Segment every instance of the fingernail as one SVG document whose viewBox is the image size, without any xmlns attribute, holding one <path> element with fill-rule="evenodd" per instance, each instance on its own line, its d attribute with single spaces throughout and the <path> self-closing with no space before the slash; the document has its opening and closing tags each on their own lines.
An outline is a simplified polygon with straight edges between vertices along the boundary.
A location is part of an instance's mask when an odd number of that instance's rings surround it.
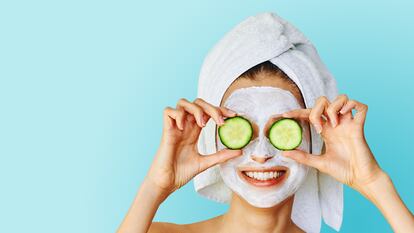
<svg viewBox="0 0 414 233">
<path fill-rule="evenodd" d="M 334 118 L 331 122 L 332 127 L 335 128 L 337 126 L 337 122 Z"/>
<path fill-rule="evenodd" d="M 236 112 L 232 111 L 233 110 L 228 109 L 228 112 L 232 115 L 236 115 Z"/>
<path fill-rule="evenodd" d="M 204 127 L 206 123 L 205 122 L 202 116 L 200 119 L 201 126 L 202 125 Z"/>
<path fill-rule="evenodd" d="M 224 124 L 224 120 L 223 117 L 219 117 L 219 123 L 220 125 Z"/>
</svg>

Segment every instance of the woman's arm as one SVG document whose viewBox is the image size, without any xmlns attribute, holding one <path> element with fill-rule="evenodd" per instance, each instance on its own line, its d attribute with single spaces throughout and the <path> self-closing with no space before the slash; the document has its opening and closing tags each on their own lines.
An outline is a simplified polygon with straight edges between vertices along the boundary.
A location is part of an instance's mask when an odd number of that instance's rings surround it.
<svg viewBox="0 0 414 233">
<path fill-rule="evenodd" d="M 216 107 L 200 99 L 196 99 L 193 103 L 182 98 L 177 104 L 176 109 L 168 107 L 164 110 L 163 123 L 163 130 L 161 142 L 148 173 L 139 189 L 137 194 L 124 220 L 118 229 L 118 233 L 146 233 L 150 229 L 154 215 L 162 202 L 172 193 L 190 181 L 194 176 L 210 167 L 228 160 L 237 156 L 241 155 L 241 150 L 233 150 L 225 149 L 210 155 L 203 155 L 199 154 L 197 147 L 198 138 L 202 128 L 211 117 L 219 125 L 224 123 L 223 117 L 230 117 L 236 114 L 223 107 Z M 151 232 L 158 231 L 153 226 Z"/>
<path fill-rule="evenodd" d="M 312 109 L 304 109 L 294 110 L 284 114 L 283 117 L 294 117 L 310 121 L 317 131 L 323 138 L 325 147 L 325 151 L 319 156 L 315 156 L 300 150 L 286 151 L 281 154 L 306 165 L 313 167 L 331 176 L 361 193 L 369 200 L 375 204 L 387 220 L 395 232 L 405 233 L 414 232 L 414 218 L 399 196 L 390 178 L 380 167 L 372 153 L 366 141 L 364 133 L 364 125 L 368 108 L 366 105 L 354 100 L 349 100 L 346 95 L 339 95 L 331 104 L 326 97 L 319 98 Z M 352 109 L 356 109 L 356 114 L 352 114 Z"/>
<path fill-rule="evenodd" d="M 387 220 L 391 226 L 394 232 L 414 232 L 414 216 L 405 205 L 401 199 L 395 188 L 391 179 L 385 172 L 381 172 L 375 180 L 363 187 L 358 191 L 362 194 L 375 205 L 381 212 Z"/>
<path fill-rule="evenodd" d="M 167 193 L 162 192 L 162 190 L 156 189 L 156 186 L 147 179 L 145 179 L 140 187 L 136 196 L 125 218 L 119 228 L 117 233 L 126 232 L 147 232 L 151 224 L 157 210 L 163 201 L 168 197 Z"/>
</svg>

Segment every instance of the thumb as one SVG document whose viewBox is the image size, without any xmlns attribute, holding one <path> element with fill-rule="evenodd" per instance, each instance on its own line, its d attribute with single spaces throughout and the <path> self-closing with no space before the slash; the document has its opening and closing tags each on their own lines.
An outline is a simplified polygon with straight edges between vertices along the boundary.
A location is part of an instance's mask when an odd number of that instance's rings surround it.
<svg viewBox="0 0 414 233">
<path fill-rule="evenodd" d="M 217 164 L 222 163 L 228 160 L 236 157 L 241 155 L 242 154 L 242 150 L 240 150 L 224 149 L 210 155 L 205 156 L 201 156 L 200 163 L 200 172 L 201 172 Z"/>
<path fill-rule="evenodd" d="M 321 171 L 323 171 L 324 166 L 325 162 L 321 156 L 310 154 L 304 151 L 297 149 L 296 150 L 286 151 L 282 151 L 282 155 L 284 156 L 292 159 L 299 163 L 315 168 Z"/>
</svg>

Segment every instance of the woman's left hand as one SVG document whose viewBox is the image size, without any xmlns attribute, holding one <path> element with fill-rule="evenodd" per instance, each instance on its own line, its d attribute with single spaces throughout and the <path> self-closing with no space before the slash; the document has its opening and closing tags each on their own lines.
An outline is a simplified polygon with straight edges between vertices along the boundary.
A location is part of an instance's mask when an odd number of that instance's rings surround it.
<svg viewBox="0 0 414 233">
<path fill-rule="evenodd" d="M 310 121 L 315 128 L 317 132 L 321 134 L 325 144 L 325 150 L 319 157 L 300 150 L 285 151 L 281 154 L 298 162 L 315 168 L 333 177 L 339 181 L 350 186 L 360 192 L 364 193 L 364 187 L 375 180 L 381 175 L 382 171 L 374 157 L 366 141 L 364 134 L 364 124 L 368 108 L 366 105 L 354 100 L 350 100 L 346 95 L 339 95 L 331 104 L 325 96 L 320 97 L 312 109 L 300 109 L 291 111 L 283 114 L 283 117 L 299 118 Z M 355 116 L 352 113 L 352 109 L 356 110 Z"/>
</svg>

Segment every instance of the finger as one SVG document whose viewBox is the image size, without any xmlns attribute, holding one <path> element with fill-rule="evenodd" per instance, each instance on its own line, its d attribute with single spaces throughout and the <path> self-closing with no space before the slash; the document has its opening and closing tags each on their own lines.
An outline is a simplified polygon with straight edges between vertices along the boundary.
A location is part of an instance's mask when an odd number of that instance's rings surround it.
<svg viewBox="0 0 414 233">
<path fill-rule="evenodd" d="M 166 107 L 164 110 L 164 117 L 166 124 L 167 122 L 168 127 L 173 127 L 173 121 L 171 121 L 171 119 L 175 120 L 175 122 L 177 126 L 178 129 L 182 130 L 184 129 L 184 125 L 183 123 L 185 115 L 185 112 L 182 110 L 174 109 L 170 107 Z M 166 117 L 170 118 L 170 120 L 166 120 L 168 119 Z"/>
<path fill-rule="evenodd" d="M 233 111 L 225 107 L 219 107 L 220 111 L 222 112 L 223 116 L 230 117 L 236 116 L 236 112 Z"/>
<path fill-rule="evenodd" d="M 315 168 L 323 172 L 325 172 L 325 162 L 322 157 L 317 155 L 313 155 L 301 150 L 297 149 L 296 150 L 286 151 L 282 151 L 282 156 L 284 156 L 292 159 L 299 163 Z"/>
<path fill-rule="evenodd" d="M 169 116 L 173 110 L 171 107 L 165 107 L 163 113 L 163 117 L 164 125 L 168 130 L 173 128 L 174 126 L 174 120 Z"/>
<path fill-rule="evenodd" d="M 189 114 L 187 114 L 187 122 L 188 122 L 191 129 L 190 133 L 186 135 L 186 141 L 191 144 L 197 143 L 202 128 L 200 127 L 195 127 L 196 123 L 195 117 L 193 115 Z"/>
<path fill-rule="evenodd" d="M 357 111 L 353 117 L 355 121 L 361 124 L 364 124 L 366 117 L 367 112 L 368 110 L 368 106 L 362 103 L 355 100 L 349 100 L 342 108 L 340 111 L 341 114 L 345 114 L 349 112 L 352 113 L 352 109 L 354 109 Z"/>
<path fill-rule="evenodd" d="M 241 155 L 242 154 L 242 150 L 223 149 L 213 154 L 205 156 L 200 156 L 200 172 L 205 170 L 208 168 L 220 163 L 222 163 L 228 160 L 236 157 Z"/>
<path fill-rule="evenodd" d="M 345 122 L 351 120 L 352 120 L 353 116 L 352 117 L 352 112 L 348 112 L 343 114 L 341 112 L 340 115 L 340 122 Z"/>
<path fill-rule="evenodd" d="M 206 125 L 208 121 L 209 121 L 211 117 L 209 115 L 205 114 L 204 113 L 203 119 L 203 123 Z"/>
<path fill-rule="evenodd" d="M 224 119 L 223 114 L 219 108 L 214 106 L 200 98 L 196 98 L 198 99 L 194 100 L 194 104 L 195 104 L 201 107 L 204 111 L 207 114 L 212 118 L 213 118 L 215 122 L 219 125 L 225 124 L 224 123 Z M 204 123 L 206 123 L 205 121 Z"/>
<path fill-rule="evenodd" d="M 175 119 L 176 121 L 177 126 L 180 130 L 184 130 L 184 126 L 185 116 L 186 115 L 184 110 L 180 109 L 177 109 L 177 114 Z"/>
<path fill-rule="evenodd" d="M 177 109 L 182 109 L 191 114 L 194 115 L 195 118 L 197 123 L 200 127 L 203 127 L 203 113 L 204 115 L 203 109 L 199 106 L 190 102 L 184 98 L 182 98 L 178 101 L 177 105 Z"/>
<path fill-rule="evenodd" d="M 310 114 L 309 117 L 310 122 L 313 124 L 317 132 L 320 134 L 322 130 L 323 120 L 324 122 L 323 116 L 324 112 L 326 115 L 326 110 L 330 103 L 328 99 L 324 96 L 322 96 L 318 98 L 315 105 L 312 109 Z"/>
<path fill-rule="evenodd" d="M 188 121 L 190 123 L 196 123 L 196 119 L 195 119 L 194 115 L 188 114 L 186 116 L 186 121 Z"/>
<path fill-rule="evenodd" d="M 296 118 L 305 120 L 309 121 L 309 116 L 310 114 L 312 109 L 296 109 L 294 110 L 293 110 L 283 113 L 282 116 L 288 118 Z"/>
<path fill-rule="evenodd" d="M 343 94 L 336 97 L 336 98 L 328 107 L 326 111 L 330 120 L 332 127 L 336 127 L 339 121 L 338 117 L 338 113 L 348 100 L 348 99 L 347 95 Z"/>
</svg>

